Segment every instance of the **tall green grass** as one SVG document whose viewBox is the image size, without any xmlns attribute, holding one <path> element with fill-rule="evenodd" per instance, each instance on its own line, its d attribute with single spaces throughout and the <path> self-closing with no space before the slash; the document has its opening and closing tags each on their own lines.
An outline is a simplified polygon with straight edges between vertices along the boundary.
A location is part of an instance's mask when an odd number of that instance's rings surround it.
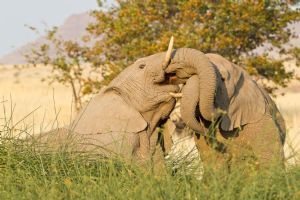
<svg viewBox="0 0 300 200">
<path fill-rule="evenodd" d="M 0 199 L 219 199 L 300 199 L 300 166 L 294 166 L 285 171 L 281 167 L 275 166 L 271 167 L 267 170 L 258 170 L 243 166 L 231 170 L 231 173 L 224 173 L 224 171 L 206 170 L 203 178 L 201 181 L 189 174 L 173 174 L 169 167 L 162 167 L 158 170 L 153 170 L 153 166 L 141 167 L 131 163 L 126 163 L 119 160 L 105 159 L 88 154 L 69 153 L 66 149 L 55 152 L 38 151 L 34 144 L 29 141 L 15 137 L 15 131 L 21 132 L 8 120 L 4 120 L 5 124 L 1 124 L 0 161 Z M 29 130 L 23 130 L 25 133 Z"/>
</svg>

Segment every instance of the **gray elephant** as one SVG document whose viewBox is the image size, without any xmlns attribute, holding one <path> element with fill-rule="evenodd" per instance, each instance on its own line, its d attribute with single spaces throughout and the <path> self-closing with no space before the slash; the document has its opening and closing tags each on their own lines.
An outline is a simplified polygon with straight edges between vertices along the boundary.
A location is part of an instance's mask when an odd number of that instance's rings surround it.
<svg viewBox="0 0 300 200">
<path fill-rule="evenodd" d="M 175 100 L 170 94 L 178 91 L 179 86 L 163 83 L 166 79 L 164 69 L 170 60 L 172 45 L 172 41 L 167 52 L 158 53 L 150 56 L 139 59 L 119 74 L 112 82 L 90 101 L 88 105 L 79 113 L 70 127 L 52 131 L 50 133 L 43 135 L 43 141 L 51 141 L 46 143 L 53 144 L 62 141 L 71 141 L 71 136 L 76 144 L 75 150 L 84 151 L 96 149 L 106 156 L 111 156 L 116 155 L 128 159 L 147 160 L 150 156 L 150 138 L 160 120 L 166 118 L 172 110 L 175 104 Z"/>
<path fill-rule="evenodd" d="M 250 153 L 257 161 L 263 165 L 269 163 L 273 160 L 283 160 L 283 145 L 285 137 L 285 128 L 284 121 L 275 104 L 266 92 L 256 84 L 246 72 L 241 68 L 219 55 L 213 54 L 204 54 L 198 50 L 186 48 L 181 48 L 173 52 L 172 58 L 170 63 L 165 69 L 166 73 L 175 74 L 177 78 L 177 83 L 185 83 L 182 93 L 181 106 L 181 113 L 183 121 L 190 127 L 199 133 L 195 138 L 204 163 L 211 160 L 213 154 L 217 150 L 217 159 L 223 159 L 225 162 L 237 160 L 243 157 L 245 152 Z"/>
</svg>

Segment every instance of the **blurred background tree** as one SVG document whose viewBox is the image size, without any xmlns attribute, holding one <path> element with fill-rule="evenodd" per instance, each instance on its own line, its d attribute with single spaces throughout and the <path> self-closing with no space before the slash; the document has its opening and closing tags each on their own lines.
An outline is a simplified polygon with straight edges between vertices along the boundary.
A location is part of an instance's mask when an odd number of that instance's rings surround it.
<svg viewBox="0 0 300 200">
<path fill-rule="evenodd" d="M 245 68 L 250 74 L 259 78 L 268 80 L 273 84 L 265 85 L 269 92 L 273 92 L 279 85 L 285 87 L 290 80 L 295 77 L 294 73 L 285 69 L 283 64 L 286 59 L 296 59 L 299 65 L 299 47 L 287 50 L 283 48 L 283 44 L 287 43 L 291 37 L 295 37 L 287 27 L 289 23 L 300 20 L 300 15 L 299 11 L 291 7 L 296 1 L 254 1 L 182 0 L 117 0 L 117 5 L 107 10 L 96 10 L 91 13 L 95 18 L 95 22 L 87 27 L 89 35 L 85 36 L 80 44 L 69 41 L 61 41 L 55 37 L 55 32 L 49 31 L 49 41 L 59 50 L 55 57 L 49 57 L 46 50 L 49 49 L 49 45 L 43 45 L 29 57 L 34 58 L 34 63 L 50 64 L 57 73 L 53 79 L 62 83 L 72 85 L 72 82 L 82 79 L 83 63 L 90 63 L 93 70 L 100 70 L 103 78 L 99 81 L 84 79 L 83 84 L 74 84 L 78 101 L 85 95 L 99 90 L 102 86 L 107 84 L 123 69 L 138 58 L 166 50 L 170 37 L 174 35 L 175 41 L 174 48 L 185 47 L 195 48 L 205 53 L 217 53 L 227 58 L 233 62 Z M 270 58 L 268 49 L 261 55 L 254 54 L 254 50 L 267 42 L 280 50 L 281 56 L 277 58 Z M 70 70 L 75 71 L 76 76 L 70 76 Z M 99 6 L 104 5 L 98 0 Z M 76 89 L 81 86 L 80 90 Z"/>
<path fill-rule="evenodd" d="M 83 101 L 83 97 L 89 94 L 97 92 L 100 87 L 101 77 L 101 67 L 94 67 L 96 66 L 89 63 L 89 56 L 90 48 L 85 42 L 79 43 L 71 40 L 67 41 L 62 40 L 57 34 L 57 29 L 56 27 L 51 30 L 48 30 L 46 40 L 47 38 L 48 43 L 42 44 L 37 50 L 33 49 L 29 55 L 25 55 L 28 62 L 36 66 L 42 63 L 45 66 L 50 66 L 52 70 L 51 74 L 46 78 L 49 83 L 58 82 L 71 88 L 74 100 L 75 108 L 78 111 L 82 106 Z M 53 57 L 52 55 L 54 50 L 55 54 Z"/>
</svg>

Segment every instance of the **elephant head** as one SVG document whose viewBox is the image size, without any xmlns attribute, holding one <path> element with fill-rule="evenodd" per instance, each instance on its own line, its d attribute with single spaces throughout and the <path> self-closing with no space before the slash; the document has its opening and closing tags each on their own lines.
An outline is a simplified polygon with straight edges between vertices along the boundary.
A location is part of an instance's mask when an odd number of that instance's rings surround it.
<svg viewBox="0 0 300 200">
<path fill-rule="evenodd" d="M 137 152 L 143 156 L 148 156 L 150 147 L 150 138 L 158 123 L 162 119 L 168 116 L 175 104 L 175 99 L 169 93 L 178 91 L 178 86 L 165 83 L 165 73 L 164 69 L 169 62 L 172 50 L 172 38 L 167 52 L 158 53 L 144 58 L 139 59 L 120 73 L 112 82 L 90 101 L 88 105 L 80 111 L 70 128 L 74 133 L 83 137 L 84 142 L 95 144 L 102 147 L 106 152 L 111 151 L 128 157 Z"/>
<path fill-rule="evenodd" d="M 186 83 L 183 89 L 183 93 L 181 103 L 181 111 L 182 117 L 186 124 L 197 131 L 201 131 L 197 117 L 196 118 L 197 105 L 199 105 L 199 110 L 202 117 L 207 121 L 211 121 L 218 117 L 220 109 L 225 111 L 219 126 L 224 130 L 229 131 L 248 123 L 252 123 L 261 119 L 266 110 L 267 102 L 261 90 L 258 86 L 244 70 L 230 62 L 221 56 L 214 54 L 205 54 L 195 49 L 181 48 L 173 52 L 172 58 L 170 63 L 165 70 L 168 73 L 175 73 L 182 83 Z"/>
<path fill-rule="evenodd" d="M 146 113 L 156 108 L 160 103 L 168 101 L 172 98 L 169 93 L 170 92 L 178 91 L 179 87 L 169 84 L 170 85 L 165 84 L 165 73 L 164 69 L 170 61 L 173 43 L 172 37 L 167 52 L 163 52 L 152 55 L 147 57 L 141 58 L 135 61 L 132 65 L 128 67 L 108 85 L 107 92 L 112 90 L 119 93 L 124 99 L 128 103 L 141 113 Z"/>
</svg>

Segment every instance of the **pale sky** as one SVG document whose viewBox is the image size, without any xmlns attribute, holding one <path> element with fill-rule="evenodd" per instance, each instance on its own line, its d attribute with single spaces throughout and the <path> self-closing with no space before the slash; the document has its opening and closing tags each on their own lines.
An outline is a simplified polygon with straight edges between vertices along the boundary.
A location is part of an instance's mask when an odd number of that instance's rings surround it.
<svg viewBox="0 0 300 200">
<path fill-rule="evenodd" d="M 23 26 L 26 24 L 30 26 L 36 27 L 42 32 L 45 28 L 45 22 L 49 27 L 54 26 L 58 26 L 62 24 L 70 15 L 84 12 L 89 10 L 98 8 L 97 4 L 97 0 L 0 0 L 0 57 L 10 52 L 16 48 L 29 42 L 37 38 L 37 35 L 27 27 Z M 110 4 L 114 1 L 112 0 L 105 0 Z M 300 8 L 300 3 L 296 6 Z"/>
<path fill-rule="evenodd" d="M 61 25 L 67 17 L 73 14 L 80 13 L 93 9 L 97 9 L 97 0 L 0 0 L 0 57 L 10 52 L 16 48 L 33 40 L 38 36 L 28 28 L 24 26 L 26 24 L 37 28 L 42 31 L 45 29 L 45 22 L 49 27 Z"/>
</svg>

